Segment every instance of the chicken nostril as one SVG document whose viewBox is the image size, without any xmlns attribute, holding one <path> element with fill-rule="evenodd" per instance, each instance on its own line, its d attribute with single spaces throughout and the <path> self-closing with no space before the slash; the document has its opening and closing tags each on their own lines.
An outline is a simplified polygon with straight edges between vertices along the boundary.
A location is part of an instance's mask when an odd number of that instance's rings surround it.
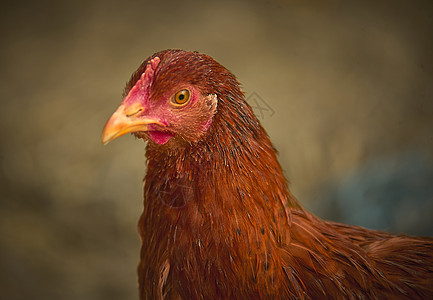
<svg viewBox="0 0 433 300">
<path fill-rule="evenodd" d="M 140 108 L 132 112 L 126 112 L 126 116 L 129 117 L 131 117 L 138 114 L 143 111 L 143 108 Z"/>
</svg>

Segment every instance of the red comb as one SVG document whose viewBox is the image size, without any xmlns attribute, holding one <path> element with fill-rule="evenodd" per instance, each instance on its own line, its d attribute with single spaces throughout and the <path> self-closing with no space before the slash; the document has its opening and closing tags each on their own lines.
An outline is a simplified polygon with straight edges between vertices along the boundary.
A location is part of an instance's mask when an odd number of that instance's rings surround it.
<svg viewBox="0 0 433 300">
<path fill-rule="evenodd" d="M 123 102 L 135 101 L 139 98 L 144 99 L 149 99 L 150 90 L 154 77 L 155 71 L 160 61 L 160 57 L 155 57 L 148 62 L 145 70 L 138 81 L 136 83 L 125 98 Z"/>
</svg>

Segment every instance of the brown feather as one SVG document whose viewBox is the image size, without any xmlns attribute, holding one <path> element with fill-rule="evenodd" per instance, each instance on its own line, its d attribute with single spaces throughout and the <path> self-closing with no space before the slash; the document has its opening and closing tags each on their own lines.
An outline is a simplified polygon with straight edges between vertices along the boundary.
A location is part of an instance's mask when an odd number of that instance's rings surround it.
<svg viewBox="0 0 433 300">
<path fill-rule="evenodd" d="M 204 98 L 215 94 L 217 102 L 211 115 L 213 123 L 205 133 L 195 134 L 191 126 L 185 123 L 185 131 L 178 134 L 187 143 L 175 142 L 159 145 L 150 141 L 147 146 L 147 173 L 144 180 L 144 210 L 138 225 L 142 240 L 141 259 L 138 270 L 141 299 L 279 299 L 433 299 L 433 239 L 399 236 L 321 220 L 304 209 L 290 193 L 276 156 L 276 152 L 267 135 L 247 103 L 236 79 L 228 70 L 206 55 L 178 50 L 167 50 L 155 54 L 143 63 L 132 76 L 125 89 L 125 96 L 139 79 L 151 58 L 159 57 L 161 61 L 151 86 L 151 98 L 158 99 L 182 83 L 193 85 L 199 89 Z M 140 137 L 145 137 L 144 133 L 136 133 Z"/>
</svg>

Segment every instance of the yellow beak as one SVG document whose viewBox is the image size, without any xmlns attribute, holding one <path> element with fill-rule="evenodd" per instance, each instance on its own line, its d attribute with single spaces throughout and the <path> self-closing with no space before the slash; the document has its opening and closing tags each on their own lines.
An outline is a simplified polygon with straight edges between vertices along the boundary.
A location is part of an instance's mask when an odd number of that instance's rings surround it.
<svg viewBox="0 0 433 300">
<path fill-rule="evenodd" d="M 105 145 L 111 141 L 127 133 L 142 131 L 148 131 L 148 124 L 154 124 L 163 125 L 156 120 L 138 116 L 144 109 L 139 103 L 135 103 L 128 106 L 121 104 L 106 123 L 102 133 L 102 143 Z"/>
</svg>

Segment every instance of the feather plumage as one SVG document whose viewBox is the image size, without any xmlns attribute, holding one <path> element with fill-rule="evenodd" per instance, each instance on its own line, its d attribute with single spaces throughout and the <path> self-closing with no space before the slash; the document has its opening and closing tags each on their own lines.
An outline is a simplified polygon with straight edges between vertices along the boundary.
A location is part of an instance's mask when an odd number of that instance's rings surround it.
<svg viewBox="0 0 433 300">
<path fill-rule="evenodd" d="M 132 76 L 125 89 L 125 100 L 150 65 L 154 73 L 147 87 L 149 94 L 142 102 L 144 117 L 148 107 L 155 107 L 160 114 L 152 130 L 171 133 L 167 142 L 157 143 L 146 131 L 133 131 L 137 136 L 148 140 L 146 152 L 147 172 L 144 181 L 144 210 L 138 226 L 142 241 L 141 258 L 138 270 L 141 299 L 278 299 L 360 299 L 433 298 L 433 239 L 399 236 L 321 220 L 304 209 L 290 193 L 270 139 L 245 100 L 238 81 L 230 72 L 210 57 L 199 53 L 176 50 L 167 50 L 155 54 L 144 62 Z M 186 107 L 175 109 L 168 104 L 173 93 L 185 87 L 190 89 L 194 97 Z"/>
</svg>

